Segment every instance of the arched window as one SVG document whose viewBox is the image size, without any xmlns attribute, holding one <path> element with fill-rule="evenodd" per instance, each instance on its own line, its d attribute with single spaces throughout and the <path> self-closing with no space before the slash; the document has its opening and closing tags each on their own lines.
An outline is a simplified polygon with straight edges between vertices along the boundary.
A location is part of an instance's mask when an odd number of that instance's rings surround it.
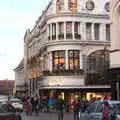
<svg viewBox="0 0 120 120">
<path fill-rule="evenodd" d="M 99 50 L 94 52 L 88 56 L 86 65 L 87 69 L 87 83 L 90 84 L 95 84 L 104 83 L 107 79 L 106 80 L 107 71 L 109 68 L 109 52 L 106 50 Z"/>
</svg>

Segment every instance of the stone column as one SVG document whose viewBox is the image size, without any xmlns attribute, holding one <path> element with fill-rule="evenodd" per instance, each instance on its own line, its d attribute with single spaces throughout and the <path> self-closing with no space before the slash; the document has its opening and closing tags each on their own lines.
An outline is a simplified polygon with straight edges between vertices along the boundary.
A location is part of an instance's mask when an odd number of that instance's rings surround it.
<svg viewBox="0 0 120 120">
<path fill-rule="evenodd" d="M 64 22 L 64 40 L 66 40 L 66 22 Z"/>
<path fill-rule="evenodd" d="M 94 33 L 94 23 L 92 23 L 91 28 L 91 36 L 92 40 L 95 40 Z"/>
<path fill-rule="evenodd" d="M 80 63 L 79 68 L 82 69 L 83 69 L 83 60 L 82 55 L 82 51 L 80 51 L 79 58 Z"/>
<path fill-rule="evenodd" d="M 65 53 L 65 68 L 68 69 L 68 50 L 66 50 Z"/>
<path fill-rule="evenodd" d="M 58 40 L 58 23 L 56 23 L 56 40 Z"/>
<path fill-rule="evenodd" d="M 50 71 L 52 71 L 53 61 L 52 56 L 52 52 L 48 52 L 48 57 L 47 62 L 48 64 L 47 69 L 48 67 Z"/>
<path fill-rule="evenodd" d="M 105 41 L 106 41 L 106 25 L 104 24 L 100 24 L 100 31 L 99 29 L 100 35 L 100 40 Z"/>
<path fill-rule="evenodd" d="M 75 40 L 75 34 L 74 30 L 75 22 L 72 22 L 72 39 Z"/>
<path fill-rule="evenodd" d="M 52 40 L 52 22 L 50 25 L 50 40 Z"/>
<path fill-rule="evenodd" d="M 49 24 L 47 24 L 47 37 L 48 41 L 50 39 L 48 38 L 50 35 L 49 31 L 50 33 L 49 28 Z"/>
</svg>

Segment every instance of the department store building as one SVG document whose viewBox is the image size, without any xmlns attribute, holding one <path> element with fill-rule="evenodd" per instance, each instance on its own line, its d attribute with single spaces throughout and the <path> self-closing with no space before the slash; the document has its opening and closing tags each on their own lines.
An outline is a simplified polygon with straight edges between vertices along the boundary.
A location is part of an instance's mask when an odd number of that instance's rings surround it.
<svg viewBox="0 0 120 120">
<path fill-rule="evenodd" d="M 24 64 L 25 78 L 28 82 L 29 89 L 29 95 L 33 96 L 37 95 L 42 96 L 53 97 L 57 97 L 60 93 L 66 100 L 70 100 L 74 97 L 80 97 L 88 100 L 91 94 L 95 97 L 102 98 L 106 95 L 110 95 L 110 87 L 109 83 L 106 78 L 106 73 L 109 66 L 109 58 L 110 36 L 110 30 L 109 7 L 109 0 L 51 0 L 49 4 L 42 14 L 38 19 L 33 29 L 31 30 L 28 29 L 25 34 L 24 41 Z"/>
</svg>

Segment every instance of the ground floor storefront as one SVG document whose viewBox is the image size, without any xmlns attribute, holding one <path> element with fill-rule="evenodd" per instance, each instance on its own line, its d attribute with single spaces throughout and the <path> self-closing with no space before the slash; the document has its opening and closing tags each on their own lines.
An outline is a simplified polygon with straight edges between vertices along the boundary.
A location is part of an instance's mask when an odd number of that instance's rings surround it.
<svg viewBox="0 0 120 120">
<path fill-rule="evenodd" d="M 104 86 L 100 88 L 95 87 L 91 88 L 86 86 L 87 87 L 81 88 L 45 88 L 39 89 L 39 95 L 41 100 L 45 95 L 46 97 L 46 99 L 52 99 L 57 100 L 59 95 L 61 95 L 65 102 L 68 104 L 72 103 L 75 98 L 86 101 L 88 101 L 92 98 L 91 97 L 98 100 L 103 99 L 107 96 L 110 100 L 111 95 L 111 91 L 110 93 L 111 89 L 110 86 L 108 86 L 104 87 Z"/>
</svg>

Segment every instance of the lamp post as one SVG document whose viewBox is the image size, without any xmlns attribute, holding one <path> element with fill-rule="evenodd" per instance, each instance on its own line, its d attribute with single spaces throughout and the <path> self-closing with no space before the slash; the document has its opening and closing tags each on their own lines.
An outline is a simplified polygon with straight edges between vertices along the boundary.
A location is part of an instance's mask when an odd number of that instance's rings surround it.
<svg viewBox="0 0 120 120">
<path fill-rule="evenodd" d="M 116 87 L 117 99 L 118 101 L 120 99 L 120 95 L 119 88 L 119 83 L 120 82 L 116 81 Z"/>
</svg>

